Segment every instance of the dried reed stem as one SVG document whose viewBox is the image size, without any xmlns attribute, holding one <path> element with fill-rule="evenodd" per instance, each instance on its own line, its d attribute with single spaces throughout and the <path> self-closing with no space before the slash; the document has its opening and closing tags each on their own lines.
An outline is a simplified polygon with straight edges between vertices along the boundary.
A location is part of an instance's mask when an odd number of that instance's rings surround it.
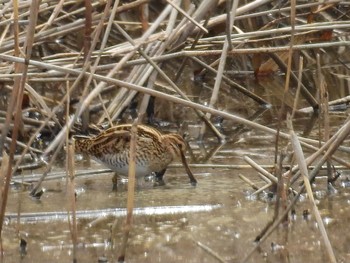
<svg viewBox="0 0 350 263">
<path fill-rule="evenodd" d="M 343 141 L 350 133 L 350 121 L 349 117 L 346 123 L 341 129 L 339 133 L 332 136 L 332 138 L 326 143 L 329 147 L 328 149 L 321 158 L 315 166 L 308 176 L 309 181 L 313 179 L 319 171 L 322 166 L 331 155 L 336 151 L 339 146 Z M 246 262 L 260 245 L 264 241 L 267 239 L 285 218 L 289 212 L 299 199 L 300 194 L 305 191 L 305 184 L 299 190 L 292 200 L 288 206 L 280 216 L 268 230 L 265 234 L 247 254 L 241 262 Z M 329 141 L 332 141 L 332 144 L 330 145 Z M 308 165 L 308 163 L 305 164 Z"/>
<path fill-rule="evenodd" d="M 137 124 L 138 120 L 136 119 L 133 124 L 130 131 L 130 144 L 129 163 L 128 180 L 127 203 L 127 211 L 126 220 L 124 226 L 124 233 L 122 245 L 120 254 L 118 258 L 118 262 L 124 262 L 125 260 L 128 240 L 129 236 L 132 226 L 132 221 L 134 204 L 135 190 L 135 180 L 136 158 L 136 152 L 137 130 Z"/>
<path fill-rule="evenodd" d="M 5 126 L 3 126 L 1 139 L 0 144 L 0 148 L 3 149 L 5 139 L 8 129 L 7 125 L 11 122 L 13 112 L 15 112 L 14 117 L 14 127 L 12 133 L 12 141 L 10 145 L 9 157 L 9 161 L 10 165 L 13 162 L 14 154 L 16 150 L 16 143 L 18 134 L 22 124 L 22 109 L 21 109 L 25 83 L 26 83 L 26 76 L 28 67 L 28 63 L 24 64 L 16 64 L 15 69 L 16 73 L 22 73 L 22 76 L 15 78 L 14 87 L 8 107 Z M 26 37 L 25 54 L 23 54 L 26 62 L 31 58 L 33 42 L 33 37 L 37 20 L 37 11 L 39 7 L 39 1 L 33 0 L 31 3 L 28 30 L 27 28 Z M 9 165 L 7 171 L 5 181 L 4 189 L 1 201 L 0 214 L 0 238 L 2 230 L 7 201 L 9 188 L 12 175 L 12 167 L 13 166 Z M 14 0 L 14 6 L 15 18 L 18 14 L 18 2 Z M 19 56 L 19 50 L 18 41 L 16 41 L 16 48 Z M 15 34 L 16 39 L 19 34 Z"/>
<path fill-rule="evenodd" d="M 326 142 L 314 153 L 308 157 L 306 159 L 307 165 L 309 165 L 314 162 L 317 158 L 321 157 L 321 160 L 314 166 L 313 171 L 315 171 L 314 177 L 315 176 L 317 172 L 321 168 L 325 161 L 323 158 L 324 158 L 327 153 L 327 158 L 331 158 L 335 150 L 339 149 L 340 145 L 344 139 L 343 135 L 344 136 L 345 136 L 350 133 L 350 122 L 348 118 L 346 122 L 346 123 Z M 291 184 L 293 184 L 298 177 L 299 177 L 300 173 L 295 174 L 292 179 L 291 177 Z M 299 168 L 296 166 L 291 169 L 292 172 L 294 172 Z"/>
<path fill-rule="evenodd" d="M 292 70 L 290 73 L 290 76 L 292 81 L 297 83 L 297 85 L 300 85 L 300 89 L 301 93 L 307 101 L 312 107 L 312 109 L 316 109 L 318 106 L 318 102 L 306 87 L 294 73 Z M 284 62 L 279 56 L 277 53 L 269 53 L 269 55 L 284 73 L 287 73 L 288 69 Z M 299 57 L 303 58 L 302 56 Z"/>
<path fill-rule="evenodd" d="M 164 72 L 156 63 L 152 61 L 152 60 L 143 50 L 139 48 L 138 50 L 139 52 L 159 74 L 163 79 L 167 81 L 167 82 L 184 100 L 191 101 L 187 96 Z M 224 141 L 224 137 L 211 122 L 208 117 L 201 112 L 196 109 L 194 109 L 196 113 L 214 133 L 218 138 L 220 141 Z M 136 46 L 136 44 L 128 34 L 117 24 L 115 24 L 119 31 L 126 37 L 129 42 L 135 46 Z M 156 77 L 155 75 L 154 78 Z"/>
<path fill-rule="evenodd" d="M 208 33 L 208 30 L 205 28 L 199 23 L 190 16 L 181 8 L 174 3 L 170 0 L 166 0 L 168 4 L 169 3 L 172 6 L 183 15 L 190 21 L 204 32 L 207 33 Z"/>
<path fill-rule="evenodd" d="M 73 259 L 73 262 L 77 262 L 77 247 L 78 235 L 77 228 L 76 207 L 75 184 L 75 170 L 74 159 L 75 161 L 74 154 L 74 145 L 70 144 L 66 144 L 68 145 L 67 154 L 67 182 L 68 202 L 69 206 L 67 215 L 68 215 L 69 228 L 70 228 L 72 242 L 73 244 L 73 251 L 72 255 Z M 68 137 L 67 140 L 68 142 Z"/>
<path fill-rule="evenodd" d="M 65 137 L 65 143 L 67 147 L 66 152 L 66 178 L 68 198 L 68 209 L 67 213 L 70 232 L 73 245 L 73 251 L 72 255 L 74 263 L 77 262 L 77 249 L 78 235 L 77 230 L 76 207 L 75 183 L 75 142 L 74 140 L 70 142 L 69 139 L 68 132 Z M 69 120 L 69 115 L 70 111 L 69 106 L 69 102 L 66 105 L 66 116 L 65 116 L 67 123 Z M 67 82 L 67 100 L 70 101 L 69 86 Z"/>
<path fill-rule="evenodd" d="M 232 86 L 233 88 L 252 99 L 258 103 L 267 107 L 271 104 L 267 102 L 267 101 L 258 96 L 252 92 L 251 92 L 239 84 L 233 81 L 229 78 L 224 75 L 223 74 L 222 78 L 225 82 Z M 192 60 L 204 67 L 209 71 L 215 74 L 216 75 L 218 74 L 216 70 L 212 67 L 209 65 L 208 65 L 196 57 L 191 57 Z"/>
<path fill-rule="evenodd" d="M 317 174 L 322 166 L 327 160 L 329 158 L 330 158 L 339 147 L 341 143 L 345 140 L 350 133 L 350 119 L 348 118 L 346 123 L 341 128 L 339 133 L 334 134 L 330 140 L 328 142 L 332 141 L 331 142 L 328 148 L 321 157 L 319 161 L 316 163 L 314 168 L 309 175 L 309 179 L 312 180 Z"/>
<path fill-rule="evenodd" d="M 321 69 L 320 55 L 319 52 L 316 56 L 317 66 L 316 75 L 318 80 L 316 83 L 320 96 L 320 106 L 321 112 L 320 116 L 323 120 L 323 139 L 324 141 L 328 141 L 330 137 L 330 122 L 329 118 L 328 101 L 329 103 L 328 96 L 328 92 L 324 78 Z M 327 173 L 329 181 L 332 176 L 332 169 L 331 160 L 330 157 L 327 161 Z M 320 128 L 322 122 L 320 122 Z M 320 131 L 320 135 L 322 134 Z"/>
<path fill-rule="evenodd" d="M 243 159 L 256 170 L 267 178 L 268 178 L 269 181 L 266 181 L 267 183 L 274 182 L 276 185 L 278 181 L 276 177 L 275 176 L 264 169 L 250 158 L 248 156 L 244 156 Z"/>
<path fill-rule="evenodd" d="M 336 259 L 330 242 L 324 225 L 319 211 L 315 202 L 311 186 L 308 175 L 308 171 L 307 166 L 301 146 L 296 135 L 293 130 L 292 122 L 289 118 L 288 123 L 291 135 L 291 142 L 294 152 L 295 157 L 303 178 L 305 188 L 316 219 L 319 228 L 323 239 L 325 244 L 326 249 L 330 262 L 336 263 Z"/>
<path fill-rule="evenodd" d="M 295 23 L 295 15 L 296 11 L 295 9 L 296 1 L 292 0 L 291 3 L 290 21 L 291 25 L 291 36 L 289 44 L 288 57 L 287 68 L 285 80 L 285 83 L 281 105 L 280 110 L 279 108 L 277 127 L 277 133 L 275 143 L 275 162 L 274 162 L 277 166 L 277 157 L 279 150 L 279 141 L 280 135 L 279 135 L 281 127 L 282 118 L 284 114 L 285 108 L 286 107 L 285 102 L 286 96 L 289 90 L 290 77 L 292 69 L 291 70 L 292 63 L 293 47 L 294 43 Z"/>
<path fill-rule="evenodd" d="M 291 117 L 293 120 L 296 110 L 297 110 L 297 106 L 299 101 L 300 90 L 302 82 L 303 63 L 303 56 L 299 56 L 299 60 L 298 75 L 298 84 L 296 93 L 294 101 L 293 106 Z"/>
<path fill-rule="evenodd" d="M 211 98 L 210 97 L 209 107 L 214 107 L 217 101 L 220 88 L 221 87 L 222 79 L 226 63 L 226 60 L 230 44 L 231 44 L 230 38 L 227 38 L 222 49 L 222 51 L 219 64 L 217 73 Z M 231 14 L 229 22 L 229 28 L 227 28 L 228 32 L 232 33 L 232 27 L 234 22 L 236 11 L 238 4 L 238 0 L 234 0 L 234 2 L 230 11 Z M 200 139 L 203 139 L 204 134 L 206 130 L 206 126 L 203 124 L 201 129 L 200 132 Z M 207 113 L 206 116 L 209 120 L 212 114 L 208 113 Z"/>
<path fill-rule="evenodd" d="M 265 190 L 271 187 L 272 185 L 273 187 L 273 183 L 271 182 L 269 183 L 268 183 L 262 187 L 258 189 L 250 195 L 253 196 L 255 196 L 259 194 Z"/>
<path fill-rule="evenodd" d="M 342 98 L 333 100 L 328 102 L 328 106 L 331 106 L 341 104 L 346 104 L 350 102 L 350 95 L 349 95 L 347 96 L 346 96 Z M 304 107 L 306 108 L 302 108 L 298 110 L 298 112 L 309 113 L 313 111 L 312 107 Z"/>
<path fill-rule="evenodd" d="M 255 242 L 259 242 L 261 239 L 271 227 L 276 220 L 277 220 L 280 210 L 281 203 L 285 204 L 287 195 L 283 177 L 282 176 L 282 162 L 284 157 L 283 154 L 280 154 L 280 158 L 278 160 L 278 164 L 275 164 L 275 174 L 276 172 L 278 182 L 277 183 L 276 195 L 276 199 L 273 218 L 269 221 L 257 237 L 255 238 Z M 287 215 L 284 219 L 284 221 L 288 221 Z"/>
<path fill-rule="evenodd" d="M 259 187 L 248 178 L 241 174 L 238 174 L 238 175 L 240 178 L 242 180 L 248 184 L 255 190 L 259 190 Z"/>
<path fill-rule="evenodd" d="M 244 156 L 243 159 L 256 170 L 260 173 L 259 176 L 261 176 L 266 183 L 269 184 L 272 182 L 275 184 L 278 184 L 278 180 L 275 176 L 264 169 L 263 169 L 261 165 L 259 165 L 250 158 L 248 156 Z M 296 192 L 293 190 L 294 189 L 290 187 L 289 190 L 293 192 Z M 265 176 L 267 178 L 264 178 Z M 262 177 L 263 175 L 264 177 Z"/>
<path fill-rule="evenodd" d="M 198 241 L 194 241 L 195 243 L 205 251 L 212 256 L 218 261 L 223 263 L 227 263 L 227 261 L 221 256 L 216 252 L 207 246 L 202 243 Z"/>
<path fill-rule="evenodd" d="M 7 174 L 9 167 L 9 157 L 5 151 L 2 152 L 3 159 L 1 164 L 0 173 L 0 196 L 4 196 L 5 193 L 6 195 L 5 186 L 6 174 Z M 0 255 L 1 259 L 3 255 L 2 242 L 2 232 L 0 232 Z M 4 221 L 3 220 L 4 215 L 1 215 L 0 213 L 0 223 Z"/>
</svg>

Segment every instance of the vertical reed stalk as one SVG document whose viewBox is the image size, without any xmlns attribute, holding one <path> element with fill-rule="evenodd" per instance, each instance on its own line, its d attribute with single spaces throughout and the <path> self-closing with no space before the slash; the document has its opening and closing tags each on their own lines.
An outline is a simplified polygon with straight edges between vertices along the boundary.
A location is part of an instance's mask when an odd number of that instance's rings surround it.
<svg viewBox="0 0 350 263">
<path fill-rule="evenodd" d="M 216 103 L 218 98 L 219 92 L 219 90 L 221 86 L 223 75 L 226 63 L 227 56 L 231 42 L 231 37 L 227 36 L 226 40 L 225 40 L 219 64 L 214 86 L 213 92 L 211 98 L 210 97 L 209 107 L 213 107 Z M 238 5 L 238 0 L 234 0 L 234 2 L 230 11 L 231 15 L 230 18 L 228 31 L 231 34 L 234 21 L 236 12 Z M 200 139 L 203 139 L 204 134 L 206 129 L 206 125 L 203 124 L 200 133 Z M 207 112 L 206 116 L 209 120 L 211 115 L 211 114 Z"/>
<path fill-rule="evenodd" d="M 73 246 L 73 262 L 77 262 L 77 231 L 76 208 L 75 185 L 75 179 L 74 156 L 74 145 L 70 144 L 69 144 L 67 150 L 67 176 L 68 180 L 67 185 L 68 200 L 69 204 L 68 215 L 68 219 L 71 235 Z"/>
<path fill-rule="evenodd" d="M 3 149 L 3 145 L 8 131 L 9 124 L 14 114 L 14 127 L 12 131 L 12 137 L 9 154 L 9 163 L 12 164 L 16 147 L 17 138 L 22 122 L 22 104 L 24 88 L 26 81 L 27 75 L 28 63 L 22 64 L 17 63 L 15 67 L 15 73 L 21 73 L 22 75 L 15 77 L 14 86 L 7 112 L 5 125 L 3 127 L 0 144 L 0 148 Z M 26 34 L 25 53 L 24 55 L 26 63 L 31 58 L 33 42 L 34 42 L 34 35 L 39 5 L 39 0 L 33 0 L 31 3 L 30 10 L 29 23 Z M 7 202 L 8 193 L 12 174 L 12 166 L 9 164 L 6 174 L 4 189 L 1 201 L 0 214 L 0 239 L 1 237 L 3 223 Z M 18 19 L 18 2 L 14 0 L 14 17 Z M 15 41 L 16 47 L 19 51 L 18 41 Z M 18 29 L 14 29 L 17 30 L 17 34 L 14 38 L 18 38 Z"/>
<path fill-rule="evenodd" d="M 88 63 L 87 63 L 90 59 L 89 53 L 91 46 L 92 21 L 92 7 L 91 0 L 86 0 L 84 1 L 85 9 L 85 17 L 84 38 L 83 49 L 84 57 L 84 61 L 85 65 L 90 64 Z M 88 129 L 90 115 L 88 110 L 84 111 L 81 116 L 82 118 L 82 127 L 83 131 Z M 82 80 L 81 94 L 84 94 L 84 89 L 88 89 L 89 83 L 88 77 L 84 76 Z"/>
<path fill-rule="evenodd" d="M 298 79 L 298 82 L 297 89 L 293 105 L 293 111 L 292 109 L 291 119 L 293 120 L 295 113 L 295 112 L 297 109 L 297 107 L 299 100 L 300 93 L 302 81 L 303 65 L 303 56 L 300 56 L 299 59 Z"/>
<path fill-rule="evenodd" d="M 73 246 L 73 263 L 77 262 L 77 230 L 76 211 L 76 207 L 75 184 L 75 161 L 74 163 L 75 150 L 74 139 L 73 144 L 69 142 L 69 135 L 67 131 L 66 136 L 67 154 L 67 184 L 68 201 L 69 205 L 68 212 L 68 220 Z M 66 105 L 66 119 L 68 123 L 69 117 L 69 102 Z M 70 100 L 69 94 L 67 100 Z M 67 82 L 67 90 L 69 86 Z"/>
<path fill-rule="evenodd" d="M 291 3 L 290 21 L 291 25 L 291 32 L 290 30 L 291 36 L 289 46 L 288 56 L 287 69 L 285 83 L 283 95 L 281 108 L 278 115 L 277 131 L 275 145 L 275 164 L 277 164 L 277 159 L 279 144 L 279 140 L 282 118 L 285 108 L 285 101 L 286 95 L 289 89 L 291 72 L 293 50 L 294 40 L 295 27 L 296 5 L 296 1 L 292 0 Z"/>
<path fill-rule="evenodd" d="M 320 118 L 324 119 L 323 120 L 324 133 L 323 137 L 324 141 L 328 141 L 330 137 L 330 127 L 329 118 L 328 103 L 329 101 L 328 96 L 328 92 L 324 78 L 321 69 L 320 55 L 319 52 L 316 56 L 317 64 L 317 87 L 320 93 L 320 104 L 321 114 Z M 327 174 L 329 179 L 331 178 L 332 174 L 332 169 L 330 157 L 327 161 Z"/>
<path fill-rule="evenodd" d="M 136 152 L 137 130 L 137 125 L 138 119 L 136 119 L 133 124 L 130 131 L 131 135 L 130 146 L 129 163 L 128 180 L 127 203 L 127 212 L 126 219 L 124 227 L 124 233 L 120 256 L 118 258 L 118 262 L 124 262 L 126 255 L 127 244 L 129 236 L 132 226 L 132 221 L 134 204 L 135 186 L 135 179 L 136 157 Z"/>
<path fill-rule="evenodd" d="M 3 196 L 4 186 L 5 179 L 5 175 L 7 171 L 9 163 L 9 158 L 8 154 L 4 151 L 2 153 L 2 160 L 0 170 L 0 196 Z"/>
<path fill-rule="evenodd" d="M 9 129 L 16 102 L 17 101 L 18 91 L 19 85 L 14 85 L 14 86 L 8 106 L 8 110 L 6 116 L 5 122 L 2 129 L 0 141 L 0 149 L 4 149 L 5 137 L 7 136 Z M 13 3 L 13 16 L 14 22 L 13 20 L 14 41 L 14 55 L 17 57 L 21 56 L 20 55 L 19 42 L 18 38 L 19 34 L 18 17 L 18 0 L 14 0 Z M 19 68 L 19 64 L 15 63 L 15 68 Z M 18 79 L 18 77 L 14 79 Z"/>
<path fill-rule="evenodd" d="M 3 151 L 2 154 L 3 159 L 2 159 L 0 171 L 0 196 L 4 196 L 5 192 L 5 184 L 4 184 L 6 176 L 5 178 L 5 176 L 9 168 L 9 157 L 5 151 Z M 0 231 L 0 258 L 4 257 L 3 256 L 2 237 Z"/>
</svg>

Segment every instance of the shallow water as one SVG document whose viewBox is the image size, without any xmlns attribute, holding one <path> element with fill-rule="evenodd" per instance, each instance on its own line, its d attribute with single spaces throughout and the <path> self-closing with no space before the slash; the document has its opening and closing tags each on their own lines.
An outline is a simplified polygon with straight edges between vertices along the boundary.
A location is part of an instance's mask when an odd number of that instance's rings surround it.
<svg viewBox="0 0 350 263">
<path fill-rule="evenodd" d="M 222 168 L 192 168 L 199 184 L 195 187 L 191 186 L 184 169 L 176 167 L 168 169 L 165 178 L 166 186 L 154 187 L 152 181 L 139 180 L 136 187 L 135 206 L 140 211 L 135 213 L 127 251 L 127 262 L 218 262 L 218 259 L 208 252 L 207 247 L 227 262 L 240 262 L 254 246 L 254 239 L 272 218 L 274 213 L 274 202 L 265 194 L 258 198 L 248 195 L 254 191 L 237 176 L 243 174 L 259 186 L 265 185 L 255 171 L 249 168 L 236 169 Z M 45 192 L 40 200 L 30 198 L 27 191 L 23 192 L 15 187 L 11 189 L 7 211 L 8 217 L 3 236 L 3 245 L 5 249 L 4 262 L 72 262 L 73 250 L 69 228 L 66 216 L 49 217 L 48 212 L 66 212 L 69 204 L 66 187 L 66 179 L 46 180 L 43 184 Z M 78 217 L 78 241 L 77 256 L 78 262 L 97 262 L 106 258 L 110 262 L 116 262 L 123 237 L 124 210 L 115 212 L 107 209 L 126 208 L 127 184 L 124 180 L 119 182 L 117 190 L 112 190 L 112 173 L 76 177 L 75 183 Z M 328 262 L 323 241 L 311 210 L 308 200 L 305 196 L 296 208 L 296 214 L 287 226 L 280 226 L 247 262 Z M 273 137 L 256 131 L 248 131 L 220 147 L 212 139 L 204 146 L 191 141 L 192 154 L 199 159 L 206 159 L 206 155 L 217 150 L 208 163 L 219 164 L 245 164 L 241 157 L 247 155 L 260 164 L 273 164 Z M 323 178 L 317 186 L 316 198 L 331 242 L 339 262 L 350 262 L 350 256 L 348 248 L 350 240 L 345 233 L 350 213 L 350 190 L 341 186 L 339 181 L 336 186 L 337 193 L 327 194 Z M 21 257 L 19 251 L 19 243 L 16 230 L 27 243 L 27 253 Z M 82 161 L 77 161 L 76 168 L 78 172 L 87 168 Z M 17 217 L 12 213 L 17 213 L 19 208 L 23 216 L 21 223 L 17 224 Z M 90 169 L 105 169 L 100 165 L 91 161 Z M 310 216 L 302 216 L 305 210 L 310 210 Z M 58 166 L 52 173 L 63 171 Z M 86 216 L 87 211 L 95 212 Z M 347 176 L 344 170 L 342 177 Z"/>
</svg>

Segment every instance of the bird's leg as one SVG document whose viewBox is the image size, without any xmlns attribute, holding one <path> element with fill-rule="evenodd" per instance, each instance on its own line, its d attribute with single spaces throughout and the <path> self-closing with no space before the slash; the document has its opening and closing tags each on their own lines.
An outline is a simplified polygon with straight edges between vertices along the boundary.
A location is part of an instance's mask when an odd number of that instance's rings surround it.
<svg viewBox="0 0 350 263">
<path fill-rule="evenodd" d="M 117 190 L 118 178 L 118 174 L 115 172 L 112 178 L 112 190 L 115 191 Z"/>
<path fill-rule="evenodd" d="M 181 151 L 181 156 L 182 162 L 184 166 L 190 180 L 192 186 L 196 186 L 197 182 L 197 181 L 194 176 L 188 165 L 187 160 L 186 162 L 186 158 L 183 152 L 181 150 L 180 153 Z"/>
<path fill-rule="evenodd" d="M 166 171 L 166 169 L 164 169 L 158 172 L 155 172 L 155 185 L 159 186 L 164 185 L 165 185 L 164 180 L 163 182 L 163 177 Z"/>
</svg>

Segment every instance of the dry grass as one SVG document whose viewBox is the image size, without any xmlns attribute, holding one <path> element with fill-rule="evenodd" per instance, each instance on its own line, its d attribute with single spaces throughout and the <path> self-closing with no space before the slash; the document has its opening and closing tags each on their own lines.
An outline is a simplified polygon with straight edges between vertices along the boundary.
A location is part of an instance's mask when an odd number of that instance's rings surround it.
<svg viewBox="0 0 350 263">
<path fill-rule="evenodd" d="M 0 234 L 2 227 L 10 181 L 19 168 L 45 166 L 45 171 L 31 193 L 36 193 L 66 141 L 68 134 L 78 129 L 86 131 L 91 124 L 100 125 L 106 121 L 111 125 L 119 119 L 126 108 L 137 98 L 140 112 L 145 113 L 151 96 L 187 107 L 193 111 L 204 124 L 199 137 L 204 137 L 209 128 L 221 142 L 226 136 L 211 123 L 211 116 L 218 116 L 276 136 L 276 164 L 281 140 L 292 139 L 315 152 L 304 160 L 302 151 L 298 153 L 299 159 L 298 166 L 293 166 L 289 189 L 299 177 L 299 168 L 313 163 L 319 158 L 308 179 L 312 179 L 326 161 L 333 160 L 349 168 L 350 164 L 334 154 L 349 133 L 349 120 L 332 137 L 329 131 L 328 104 L 348 102 L 348 97 L 335 102 L 328 102 L 326 82 L 336 81 L 338 85 L 344 87 L 348 69 L 342 56 L 350 43 L 348 36 L 350 30 L 347 6 L 340 1 L 328 1 L 324 4 L 314 3 L 299 4 L 294 0 L 282 7 L 279 0 L 275 6 L 268 0 L 256 0 L 244 5 L 236 1 L 214 1 L 204 0 L 195 5 L 188 1 L 154 1 L 140 0 L 124 3 L 115 0 L 75 2 L 43 0 L 2 2 L 0 10 L 0 88 L 7 99 L 0 112 L 1 119 L 0 124 L 1 129 L 0 148 L 8 154 L 8 162 L 15 165 L 6 166 L 7 154 L 3 154 L 1 174 L 5 183 L 1 185 Z M 223 84 L 236 91 L 257 108 L 270 106 L 267 100 L 235 80 L 228 67 L 228 60 L 236 72 L 248 72 L 255 80 L 284 71 L 285 80 L 282 103 L 277 129 L 273 129 L 231 113 L 216 108 Z M 318 141 L 285 132 L 281 129 L 285 123 L 285 108 L 292 109 L 296 112 L 302 107 L 306 107 L 310 110 L 322 109 L 326 136 Z M 183 86 L 183 77 L 186 65 L 191 65 L 193 77 L 207 77 L 215 79 L 209 106 L 194 102 Z M 319 57 L 335 48 L 340 53 L 333 62 L 325 65 L 345 73 L 337 76 L 326 70 Z M 133 189 L 130 189 L 124 250 L 121 259 L 125 257 L 126 243 L 131 224 Z M 267 184 L 263 189 L 255 189 L 257 193 L 278 182 L 278 178 L 254 164 L 255 169 L 266 176 L 265 180 Z M 38 134 L 54 135 L 43 148 L 37 147 Z M 303 70 L 303 62 L 317 67 L 317 79 L 313 78 L 312 73 Z M 296 99 L 292 96 L 292 103 L 287 102 L 293 86 L 298 86 Z M 73 216 L 75 210 L 73 194 L 71 189 L 71 209 Z M 327 250 L 333 263 L 335 257 L 327 244 Z M 39 157 L 37 162 L 27 160 L 28 156 Z M 73 222 L 72 237 L 76 240 L 75 222 Z M 320 91 L 324 96 L 319 99 L 313 96 Z M 69 174 L 73 174 L 74 166 L 70 164 Z M 301 169 L 304 179 L 308 175 Z M 72 179 L 69 186 L 75 187 Z M 298 77 L 293 73 L 299 69 Z M 276 219 L 276 225 L 283 219 Z M 250 164 L 255 163 L 246 157 Z M 305 191 L 303 186 L 298 193 Z M 165 83 L 161 88 L 160 82 Z"/>
</svg>

